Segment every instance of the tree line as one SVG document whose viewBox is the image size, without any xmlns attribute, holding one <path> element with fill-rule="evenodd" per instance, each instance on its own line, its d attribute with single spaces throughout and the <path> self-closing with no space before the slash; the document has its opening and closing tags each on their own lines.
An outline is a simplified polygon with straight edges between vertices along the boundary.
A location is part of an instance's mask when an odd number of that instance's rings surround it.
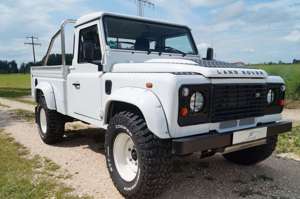
<svg viewBox="0 0 300 199">
<path fill-rule="evenodd" d="M 0 60 L 0 73 L 18 73 L 19 71 L 18 66 L 16 62 L 17 61 L 12 60 L 14 61 L 4 61 Z"/>
<path fill-rule="evenodd" d="M 0 60 L 0 74 L 19 73 L 30 73 L 30 68 L 33 66 L 42 66 L 44 58 L 42 60 L 35 63 L 31 62 L 26 63 L 22 63 L 18 66 L 17 62 L 14 60 L 10 61 L 4 60 Z M 47 65 L 51 66 L 56 65 L 61 65 L 62 63 L 62 59 L 61 54 L 51 54 L 49 57 L 47 64 Z M 73 55 L 71 54 L 66 54 L 66 63 L 67 65 L 71 65 L 73 57 Z"/>
</svg>

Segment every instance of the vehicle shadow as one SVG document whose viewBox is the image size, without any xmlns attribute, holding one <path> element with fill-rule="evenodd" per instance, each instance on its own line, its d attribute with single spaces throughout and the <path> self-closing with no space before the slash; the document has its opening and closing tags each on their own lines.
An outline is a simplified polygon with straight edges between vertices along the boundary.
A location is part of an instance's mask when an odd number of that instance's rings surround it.
<svg viewBox="0 0 300 199">
<path fill-rule="evenodd" d="M 173 162 L 173 169 L 171 181 L 169 186 L 160 198 L 164 199 L 168 198 L 173 199 L 186 199 L 201 198 L 206 199 L 231 198 L 292 198 L 291 194 L 295 196 L 300 195 L 300 191 L 297 186 L 300 182 L 299 175 L 296 179 L 293 173 L 287 173 L 285 167 L 293 167 L 300 168 L 300 162 L 288 161 L 272 157 L 266 161 L 255 166 L 239 166 L 226 161 L 220 154 L 213 157 L 205 159 L 200 159 L 200 154 L 192 154 L 194 155 L 183 157 L 174 157 Z M 94 128 L 71 130 L 66 131 L 65 141 L 55 146 L 60 147 L 76 147 L 83 146 L 93 151 L 104 155 L 105 130 L 101 130 Z M 294 180 L 297 182 L 295 187 L 289 182 Z M 286 179 L 281 177 L 286 175 Z"/>
<path fill-rule="evenodd" d="M 104 129 L 92 128 L 85 128 L 87 129 L 69 130 L 65 131 L 64 141 L 60 143 L 55 145 L 55 146 L 60 147 L 67 147 L 67 148 L 83 146 L 97 153 L 105 154 L 104 149 L 105 135 L 105 131 Z"/>
<path fill-rule="evenodd" d="M 175 158 L 173 165 L 174 169 L 172 175 L 172 181 L 170 186 L 161 198 L 179 199 L 186 198 L 206 198 L 204 199 L 226 198 L 230 199 L 235 198 L 298 198 L 300 193 L 299 186 L 299 176 L 295 178 L 293 172 L 287 171 L 288 166 L 289 167 L 297 168 L 298 172 L 299 170 L 300 163 L 298 162 L 279 159 L 273 156 L 260 164 L 253 166 L 242 166 L 236 165 L 227 161 L 220 155 L 205 159 L 200 159 L 199 155 L 195 154 L 185 158 Z"/>
</svg>

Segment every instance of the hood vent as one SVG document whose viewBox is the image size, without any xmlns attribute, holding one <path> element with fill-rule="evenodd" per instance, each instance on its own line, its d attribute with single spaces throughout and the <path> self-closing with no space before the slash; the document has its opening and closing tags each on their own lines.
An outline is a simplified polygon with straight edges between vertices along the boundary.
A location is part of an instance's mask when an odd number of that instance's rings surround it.
<svg viewBox="0 0 300 199">
<path fill-rule="evenodd" d="M 177 64 L 194 65 L 198 65 L 203 67 L 216 68 L 246 68 L 245 66 L 241 67 L 240 65 L 236 64 L 230 63 L 214 60 L 193 59 L 192 60 L 188 59 L 151 59 L 144 62 L 147 63 L 162 63 Z"/>
<path fill-rule="evenodd" d="M 212 60 L 208 60 L 197 59 L 193 60 L 193 61 L 199 64 L 200 66 L 214 68 L 242 68 L 242 67 L 236 64 L 230 63 L 220 61 Z"/>
<path fill-rule="evenodd" d="M 144 62 L 147 63 L 161 63 L 176 64 L 194 65 L 200 65 L 196 62 L 191 60 L 183 59 L 151 59 L 147 61 Z"/>
</svg>

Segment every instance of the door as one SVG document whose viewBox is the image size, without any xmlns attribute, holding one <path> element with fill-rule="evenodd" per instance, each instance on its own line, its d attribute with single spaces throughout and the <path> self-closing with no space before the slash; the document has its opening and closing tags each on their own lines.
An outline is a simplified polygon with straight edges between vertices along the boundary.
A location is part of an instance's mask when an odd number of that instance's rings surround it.
<svg viewBox="0 0 300 199">
<path fill-rule="evenodd" d="M 102 90 L 101 85 L 101 81 L 103 73 L 101 67 L 102 56 L 100 47 L 99 28 L 98 22 L 90 23 L 76 29 L 75 46 L 79 47 L 73 51 L 75 56 L 73 63 L 67 82 L 68 88 L 68 94 L 69 114 L 74 117 L 81 120 L 92 124 L 96 124 L 100 122 L 101 96 Z"/>
</svg>

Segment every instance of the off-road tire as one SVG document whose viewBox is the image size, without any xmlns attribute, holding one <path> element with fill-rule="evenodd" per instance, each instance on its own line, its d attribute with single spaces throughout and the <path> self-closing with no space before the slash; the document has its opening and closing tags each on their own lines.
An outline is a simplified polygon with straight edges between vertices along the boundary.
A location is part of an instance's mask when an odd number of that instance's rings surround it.
<svg viewBox="0 0 300 199">
<path fill-rule="evenodd" d="M 40 137 L 44 143 L 51 145 L 55 144 L 61 141 L 63 137 L 65 123 L 64 116 L 56 111 L 48 109 L 44 96 L 40 96 L 36 110 L 36 121 L 38 128 Z M 41 125 L 40 116 L 40 115 L 42 108 L 45 112 L 46 118 L 46 132 L 43 132 Z"/>
<path fill-rule="evenodd" d="M 143 199 L 146 198 L 153 198 L 161 194 L 164 189 L 169 184 L 172 167 L 171 142 L 167 140 L 160 139 L 150 132 L 144 119 L 140 115 L 129 112 L 120 112 L 113 117 L 110 122 L 108 128 L 108 132 L 106 133 L 105 144 L 105 148 L 107 165 L 110 175 L 115 186 L 122 195 L 127 198 Z M 133 181 L 129 182 L 123 180 L 117 170 L 114 160 L 113 147 L 116 136 L 122 132 L 126 132 L 130 136 L 136 147 L 138 156 L 138 170 L 137 175 Z"/>
<path fill-rule="evenodd" d="M 277 136 L 268 139 L 266 144 L 247 149 L 226 154 L 223 155 L 225 159 L 226 159 L 231 162 L 241 165 L 254 165 L 258 163 L 263 161 L 271 156 L 274 151 L 276 147 L 277 141 Z"/>
</svg>

